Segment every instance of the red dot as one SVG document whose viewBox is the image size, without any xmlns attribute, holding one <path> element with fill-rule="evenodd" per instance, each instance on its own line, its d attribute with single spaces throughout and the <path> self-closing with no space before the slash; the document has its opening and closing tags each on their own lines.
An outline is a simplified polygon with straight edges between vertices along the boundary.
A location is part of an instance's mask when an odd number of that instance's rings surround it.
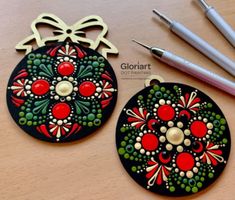
<svg viewBox="0 0 235 200">
<path fill-rule="evenodd" d="M 86 82 L 81 83 L 79 87 L 79 90 L 80 94 L 87 97 L 93 95 L 96 90 L 96 87 L 94 83 L 89 81 L 84 81 Z"/>
<path fill-rule="evenodd" d="M 41 80 L 37 80 L 34 82 L 33 83 L 31 89 L 32 87 L 32 92 L 37 95 L 42 95 L 46 94 L 49 90 L 50 85 L 49 85 L 48 81 L 40 79 Z"/>
<path fill-rule="evenodd" d="M 200 138 L 205 136 L 207 132 L 207 128 L 205 123 L 201 121 L 195 121 L 191 124 L 190 129 L 192 133 L 192 135 L 196 136 L 194 137 L 198 137 Z"/>
<path fill-rule="evenodd" d="M 175 115 L 175 110 L 169 105 L 163 105 L 159 107 L 157 111 L 157 113 L 160 119 L 164 121 L 168 121 L 173 119 Z"/>
<path fill-rule="evenodd" d="M 157 149 L 159 142 L 157 137 L 153 134 L 145 134 L 142 138 L 141 142 L 144 149 L 148 151 L 152 151 L 156 149 Z"/>
<path fill-rule="evenodd" d="M 52 113 L 55 118 L 60 119 L 64 119 L 69 116 L 71 110 L 69 105 L 66 103 L 57 103 L 57 105 L 56 103 L 52 109 Z"/>
<path fill-rule="evenodd" d="M 188 171 L 192 169 L 194 167 L 195 161 L 193 157 L 190 153 L 184 152 L 185 153 L 180 153 L 177 157 L 176 159 L 176 163 L 179 169 L 183 171 Z"/>
<path fill-rule="evenodd" d="M 74 65 L 72 63 L 68 62 L 65 62 L 61 63 L 58 67 L 58 73 L 64 76 L 66 76 L 71 75 L 74 71 Z"/>
</svg>

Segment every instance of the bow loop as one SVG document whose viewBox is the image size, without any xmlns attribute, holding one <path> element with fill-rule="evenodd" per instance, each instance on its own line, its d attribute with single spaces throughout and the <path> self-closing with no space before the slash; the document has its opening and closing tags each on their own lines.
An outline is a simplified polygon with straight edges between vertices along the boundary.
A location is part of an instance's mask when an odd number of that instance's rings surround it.
<svg viewBox="0 0 235 200">
<path fill-rule="evenodd" d="M 80 20 L 71 26 L 69 26 L 62 20 L 54 14 L 49 14 L 45 13 L 40 15 L 32 22 L 31 27 L 33 34 L 29 36 L 17 44 L 16 47 L 17 50 L 25 50 L 26 54 L 32 51 L 34 49 L 30 43 L 35 40 L 38 47 L 44 46 L 49 42 L 62 42 L 69 39 L 73 42 L 78 43 L 87 43 L 90 48 L 95 50 L 99 47 L 102 42 L 104 44 L 108 47 L 101 50 L 101 54 L 106 58 L 108 53 L 113 54 L 117 54 L 118 52 L 117 48 L 111 43 L 105 37 L 108 31 L 108 27 L 103 21 L 101 17 L 94 15 L 88 16 Z M 38 26 L 42 24 L 46 25 L 53 29 L 53 36 L 43 37 L 38 30 Z M 102 28 L 98 35 L 94 40 L 86 38 L 86 30 L 93 27 Z"/>
</svg>

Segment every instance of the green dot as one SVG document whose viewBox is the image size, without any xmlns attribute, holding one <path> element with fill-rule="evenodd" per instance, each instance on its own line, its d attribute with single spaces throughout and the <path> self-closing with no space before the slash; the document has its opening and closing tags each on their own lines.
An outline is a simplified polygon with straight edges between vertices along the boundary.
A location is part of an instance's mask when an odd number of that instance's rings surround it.
<svg viewBox="0 0 235 200">
<path fill-rule="evenodd" d="M 202 183 L 200 182 L 198 182 L 197 185 L 198 188 L 201 188 L 202 187 Z"/>
<path fill-rule="evenodd" d="M 213 178 L 214 176 L 214 174 L 213 173 L 209 173 L 208 176 L 209 178 Z"/>
<path fill-rule="evenodd" d="M 155 91 L 152 89 L 150 90 L 150 94 L 154 94 Z"/>
<path fill-rule="evenodd" d="M 31 126 L 33 124 L 32 121 L 28 121 L 27 124 L 29 126 Z"/>
<path fill-rule="evenodd" d="M 175 188 L 176 187 L 172 186 L 169 188 L 170 192 L 174 192 L 175 190 Z"/>
<path fill-rule="evenodd" d="M 225 138 L 221 141 L 225 144 L 227 144 L 228 140 Z"/>
<path fill-rule="evenodd" d="M 33 61 L 34 65 L 40 65 L 41 63 L 40 59 L 36 59 Z"/>
<path fill-rule="evenodd" d="M 224 125 L 225 123 L 226 125 L 226 120 L 223 118 L 220 119 L 220 124 Z"/>
<path fill-rule="evenodd" d="M 124 156 L 125 159 L 128 159 L 130 157 L 128 153 L 125 153 Z"/>
<path fill-rule="evenodd" d="M 105 65 L 106 64 L 102 63 L 101 62 L 100 67 L 104 67 Z"/>
<path fill-rule="evenodd" d="M 161 91 L 164 92 L 165 92 L 166 88 L 165 90 L 165 87 L 161 87 Z"/>
<path fill-rule="evenodd" d="M 31 60 L 35 58 L 35 54 L 31 53 L 28 55 L 29 60 L 30 59 Z"/>
<path fill-rule="evenodd" d="M 184 178 L 183 181 L 183 183 L 187 184 L 186 183 L 188 182 L 186 178 Z"/>
<path fill-rule="evenodd" d="M 123 148 L 119 148 L 118 151 L 119 154 L 122 155 L 125 153 L 125 149 Z"/>
<path fill-rule="evenodd" d="M 37 120 L 38 118 L 39 117 L 35 116 L 34 115 L 33 120 Z"/>
<path fill-rule="evenodd" d="M 132 156 L 130 156 L 130 160 L 134 160 L 134 157 Z"/>
<path fill-rule="evenodd" d="M 206 178 L 202 177 L 199 179 L 203 182 L 205 179 Z"/>
<path fill-rule="evenodd" d="M 93 126 L 93 123 L 92 122 L 88 122 L 88 126 L 91 127 Z"/>
<path fill-rule="evenodd" d="M 32 60 L 28 60 L 27 63 L 27 64 L 31 65 L 33 63 Z"/>
<path fill-rule="evenodd" d="M 201 178 L 199 176 L 195 176 L 195 180 L 199 180 Z"/>
<path fill-rule="evenodd" d="M 192 190 L 193 194 L 194 193 L 198 192 L 198 188 L 197 187 L 193 187 Z"/>
<path fill-rule="evenodd" d="M 36 56 L 37 58 L 41 58 L 41 54 L 37 53 Z"/>
<path fill-rule="evenodd" d="M 37 126 L 37 122 L 33 122 L 34 127 L 36 124 Z"/>
<path fill-rule="evenodd" d="M 23 112 L 19 112 L 19 116 L 22 117 L 26 114 Z"/>
<path fill-rule="evenodd" d="M 22 105 L 21 110 L 25 110 L 26 108 L 27 107 L 23 106 Z"/>
<path fill-rule="evenodd" d="M 196 183 L 194 179 L 190 179 L 189 182 L 189 184 L 191 187 L 195 185 Z"/>
<path fill-rule="evenodd" d="M 30 120 L 31 119 L 33 118 L 33 114 L 31 113 L 27 113 L 26 115 L 26 119 Z"/>
<path fill-rule="evenodd" d="M 160 89 L 159 85 L 154 85 L 153 88 L 156 92 L 157 91 Z"/>
<path fill-rule="evenodd" d="M 124 138 L 124 140 L 128 141 L 126 140 L 130 139 L 126 136 Z"/>
<path fill-rule="evenodd" d="M 155 94 L 155 95 L 157 98 L 161 98 L 162 97 L 162 93 L 159 91 L 158 90 Z"/>
<path fill-rule="evenodd" d="M 190 186 L 186 186 L 185 190 L 187 191 L 185 192 L 190 192 L 191 190 Z"/>
<path fill-rule="evenodd" d="M 21 125 L 25 125 L 27 121 L 26 118 L 20 118 L 19 121 L 20 126 Z"/>
<path fill-rule="evenodd" d="M 129 144 L 130 145 L 125 146 L 127 147 L 125 148 L 128 153 L 132 153 L 134 151 L 134 147 L 133 146 Z"/>
<path fill-rule="evenodd" d="M 90 120 L 91 121 L 95 119 L 95 115 L 91 113 L 89 114 L 88 115 L 88 120 Z"/>
<path fill-rule="evenodd" d="M 208 108 L 212 108 L 213 105 L 210 103 L 207 104 Z"/>
<path fill-rule="evenodd" d="M 132 166 L 131 170 L 134 172 L 138 171 L 137 170 L 136 166 Z"/>
<path fill-rule="evenodd" d="M 87 124 L 87 122 L 83 122 L 83 125 L 86 126 Z"/>
<path fill-rule="evenodd" d="M 122 141 L 121 144 L 122 147 L 125 147 L 126 146 L 126 142 L 124 141 Z"/>
<path fill-rule="evenodd" d="M 139 95 L 138 98 L 139 100 L 143 100 L 143 96 L 141 95 Z"/>
<path fill-rule="evenodd" d="M 224 131 L 226 128 L 225 126 L 221 126 L 220 129 Z"/>
<path fill-rule="evenodd" d="M 94 122 L 95 127 L 96 126 L 100 126 L 101 124 L 101 120 L 99 119 L 95 119 Z"/>
<path fill-rule="evenodd" d="M 185 184 L 181 184 L 180 186 L 183 190 L 185 188 Z"/>
<path fill-rule="evenodd" d="M 218 120 L 214 120 L 213 123 L 215 127 L 219 127 L 220 125 L 220 121 Z"/>
<path fill-rule="evenodd" d="M 98 67 L 99 65 L 100 64 L 96 61 L 92 63 L 93 68 L 94 67 Z"/>
<path fill-rule="evenodd" d="M 126 131 L 125 127 L 121 127 L 120 131 L 123 133 Z"/>
</svg>

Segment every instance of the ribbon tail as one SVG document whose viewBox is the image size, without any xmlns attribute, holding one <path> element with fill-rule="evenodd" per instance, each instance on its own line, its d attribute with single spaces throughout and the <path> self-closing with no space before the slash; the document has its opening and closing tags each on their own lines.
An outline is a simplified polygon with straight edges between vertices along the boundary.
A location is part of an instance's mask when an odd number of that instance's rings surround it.
<svg viewBox="0 0 235 200">
<path fill-rule="evenodd" d="M 118 54 L 118 49 L 110 42 L 106 39 L 105 38 L 101 38 L 100 41 L 102 42 L 110 48 L 103 48 L 102 50 L 102 54 L 106 59 L 107 57 L 107 55 L 108 53 L 113 54 Z"/>
<path fill-rule="evenodd" d="M 33 33 L 32 35 L 31 35 L 27 37 L 23 40 L 21 41 L 15 46 L 16 50 L 20 51 L 22 50 L 26 51 L 26 54 L 30 53 L 33 49 L 33 46 L 27 43 L 37 39 L 35 37 Z"/>
</svg>

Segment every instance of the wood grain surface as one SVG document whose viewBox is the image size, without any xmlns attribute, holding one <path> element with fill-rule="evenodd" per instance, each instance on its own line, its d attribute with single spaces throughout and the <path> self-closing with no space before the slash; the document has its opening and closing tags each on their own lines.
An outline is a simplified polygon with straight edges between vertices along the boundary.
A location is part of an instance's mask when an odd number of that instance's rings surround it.
<svg viewBox="0 0 235 200">
<path fill-rule="evenodd" d="M 219 105 L 227 119 L 231 130 L 232 147 L 229 162 L 221 176 L 213 185 L 198 194 L 183 198 L 173 198 L 176 199 L 231 200 L 235 199 L 235 148 L 233 144 L 235 140 L 235 106 L 233 97 L 210 86 L 200 81 L 159 62 L 153 58 L 143 49 L 131 42 L 132 37 L 147 44 L 156 45 L 169 50 L 229 79 L 235 81 L 229 74 L 169 31 L 152 13 L 152 9 L 156 8 L 174 19 L 184 24 L 230 58 L 235 60 L 234 49 L 205 17 L 197 4 L 190 0 L 127 0 L 123 1 L 117 0 L 65 0 L 34 1 L 30 0 L 0 0 L 0 7 L 0 128 L 0 200 L 95 200 L 122 199 L 135 200 L 174 199 L 151 193 L 141 187 L 131 179 L 120 163 L 115 144 L 115 127 L 120 112 L 125 104 L 135 93 L 143 88 L 143 79 L 146 75 L 138 75 L 128 76 L 122 74 L 121 63 L 132 63 L 151 64 L 151 74 L 159 74 L 167 81 L 185 83 L 204 91 Z M 113 67 L 119 81 L 119 97 L 114 112 L 106 124 L 94 134 L 80 141 L 67 144 L 52 144 L 40 141 L 24 133 L 13 121 L 6 106 L 6 88 L 8 79 L 13 69 L 24 55 L 16 52 L 14 48 L 17 43 L 30 34 L 30 22 L 43 12 L 56 14 L 68 24 L 72 24 L 83 17 L 93 14 L 100 15 L 109 26 L 109 33 L 107 37 L 119 50 L 119 56 L 110 56 L 109 60 Z M 235 0 L 208 0 L 235 29 Z"/>
</svg>

